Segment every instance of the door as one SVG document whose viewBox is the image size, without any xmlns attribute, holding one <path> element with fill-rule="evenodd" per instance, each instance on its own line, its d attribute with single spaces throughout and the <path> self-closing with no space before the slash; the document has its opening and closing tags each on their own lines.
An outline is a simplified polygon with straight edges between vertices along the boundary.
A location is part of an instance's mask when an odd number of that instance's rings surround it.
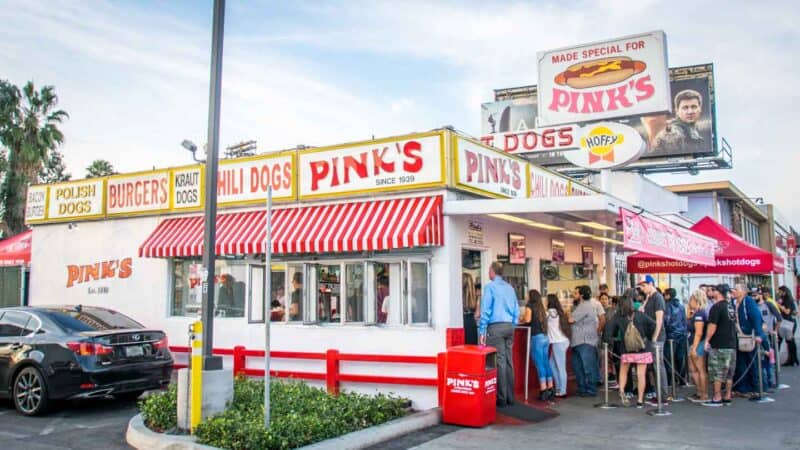
<svg viewBox="0 0 800 450">
<path fill-rule="evenodd" d="M 12 362 L 14 355 L 22 349 L 22 344 L 23 335 L 29 322 L 34 320 L 30 314 L 18 311 L 6 311 L 0 319 L 0 389 L 7 391 L 12 380 L 9 379 L 12 368 Z"/>
</svg>

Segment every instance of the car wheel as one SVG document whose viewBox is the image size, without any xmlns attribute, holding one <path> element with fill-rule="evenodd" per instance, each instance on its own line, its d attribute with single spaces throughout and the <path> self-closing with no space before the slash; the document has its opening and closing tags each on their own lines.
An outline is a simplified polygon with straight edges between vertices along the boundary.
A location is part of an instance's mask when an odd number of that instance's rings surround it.
<svg viewBox="0 0 800 450">
<path fill-rule="evenodd" d="M 13 395 L 13 400 L 16 410 L 25 416 L 33 416 L 41 414 L 45 412 L 49 404 L 48 392 L 45 380 L 39 370 L 34 367 L 26 367 L 17 374 L 14 380 Z"/>
<path fill-rule="evenodd" d="M 144 390 L 139 390 L 137 391 L 133 391 L 116 394 L 113 395 L 117 398 L 117 399 L 129 401 L 135 400 L 139 398 L 144 392 Z"/>
</svg>

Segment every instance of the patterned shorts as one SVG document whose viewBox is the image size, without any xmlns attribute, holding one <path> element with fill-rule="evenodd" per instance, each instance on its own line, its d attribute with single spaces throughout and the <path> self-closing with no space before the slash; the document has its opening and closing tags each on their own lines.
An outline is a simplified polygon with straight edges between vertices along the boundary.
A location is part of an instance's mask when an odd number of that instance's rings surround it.
<svg viewBox="0 0 800 450">
<path fill-rule="evenodd" d="M 733 379 L 736 363 L 736 353 L 735 349 L 711 349 L 708 353 L 708 369 L 709 381 L 714 382 L 725 382 Z"/>
</svg>

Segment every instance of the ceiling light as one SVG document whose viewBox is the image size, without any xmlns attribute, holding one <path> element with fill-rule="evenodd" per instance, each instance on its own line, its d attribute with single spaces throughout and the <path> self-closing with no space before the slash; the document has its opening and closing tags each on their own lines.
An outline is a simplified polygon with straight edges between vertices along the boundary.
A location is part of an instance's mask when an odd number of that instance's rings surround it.
<svg viewBox="0 0 800 450">
<path fill-rule="evenodd" d="M 559 231 L 564 229 L 562 228 L 557 226 L 536 222 L 530 221 L 530 223 L 525 224 L 527 225 L 536 228 L 538 228 L 551 231 Z"/>
<path fill-rule="evenodd" d="M 488 214 L 489 216 L 494 218 L 511 222 L 521 224 L 532 227 L 552 231 L 559 231 L 563 229 L 563 228 L 556 226 L 542 223 L 519 217 L 507 214 Z"/>
<path fill-rule="evenodd" d="M 580 225 L 591 228 L 596 230 L 607 231 L 612 231 L 616 229 L 603 224 L 602 224 L 595 222 L 589 221 L 586 221 L 582 222 L 578 222 Z"/>
<path fill-rule="evenodd" d="M 568 231 L 563 231 L 564 234 L 567 234 L 572 236 L 581 237 L 593 237 L 593 235 L 586 233 L 577 231 L 573 231 L 567 230 Z"/>
<path fill-rule="evenodd" d="M 592 236 L 592 238 L 596 240 L 619 245 L 624 245 L 624 242 L 617 240 L 609 238 L 598 236 Z"/>
</svg>

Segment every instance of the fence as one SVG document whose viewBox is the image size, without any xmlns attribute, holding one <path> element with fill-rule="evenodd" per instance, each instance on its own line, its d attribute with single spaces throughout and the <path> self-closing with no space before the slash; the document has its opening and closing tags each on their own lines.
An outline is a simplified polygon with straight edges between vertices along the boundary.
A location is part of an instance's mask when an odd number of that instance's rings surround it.
<svg viewBox="0 0 800 450">
<path fill-rule="evenodd" d="M 339 393 L 341 382 L 371 383 L 389 385 L 429 386 L 438 388 L 440 406 L 442 402 L 442 391 L 439 380 L 444 380 L 445 360 L 445 353 L 440 353 L 436 356 L 378 355 L 341 353 L 337 350 L 328 350 L 323 353 L 305 352 L 271 351 L 269 356 L 274 359 L 314 360 L 327 362 L 325 372 L 315 372 L 280 370 L 270 370 L 271 377 L 325 381 L 328 392 L 335 395 Z M 435 365 L 437 369 L 437 378 L 406 377 L 342 373 L 340 362 L 354 362 L 392 364 L 408 364 Z M 234 375 L 241 376 L 264 377 L 264 369 L 247 367 L 247 357 L 265 358 L 265 351 L 247 349 L 243 346 L 237 346 L 232 349 L 213 349 L 213 355 L 232 356 Z M 190 347 L 182 346 L 169 346 L 172 353 L 190 353 Z M 175 369 L 186 368 L 186 364 L 176 364 Z"/>
</svg>

